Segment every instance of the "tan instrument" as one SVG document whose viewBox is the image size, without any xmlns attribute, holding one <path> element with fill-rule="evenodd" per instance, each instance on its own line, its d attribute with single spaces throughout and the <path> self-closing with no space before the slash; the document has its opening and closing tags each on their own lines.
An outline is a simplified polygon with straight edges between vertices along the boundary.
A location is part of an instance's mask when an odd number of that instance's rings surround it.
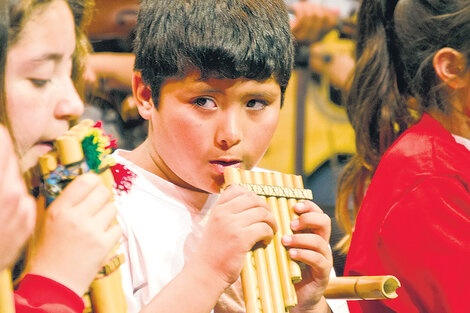
<svg viewBox="0 0 470 313">
<path fill-rule="evenodd" d="M 53 200 L 69 182 L 79 175 L 91 170 L 98 173 L 112 194 L 114 179 L 110 167 L 112 160 L 109 156 L 109 137 L 105 136 L 100 128 L 94 126 L 94 122 L 90 120 L 84 120 L 71 128 L 62 136 L 55 141 L 55 149 L 41 157 L 39 161 L 44 183 L 43 193 L 46 199 L 46 206 Z M 121 274 L 119 268 L 124 261 L 124 255 L 117 253 L 117 245 L 107 258 L 107 260 L 92 283 L 88 292 L 84 295 L 85 312 L 106 313 L 127 313 L 127 306 L 121 284 Z"/>
<path fill-rule="evenodd" d="M 6 269 L 0 271 L 0 313 L 14 313 L 15 309 L 13 297 L 12 285 L 11 274 L 10 270 Z"/>
<path fill-rule="evenodd" d="M 241 275 L 247 313 L 285 313 L 297 304 L 297 299 L 294 284 L 301 281 L 301 266 L 288 257 L 286 249 L 281 242 L 282 236 L 292 234 L 290 227 L 290 220 L 296 216 L 292 208 L 300 199 L 313 200 L 312 190 L 304 189 L 301 176 L 284 174 L 277 172 L 259 172 L 227 168 L 224 174 L 226 185 L 233 184 L 239 184 L 265 198 L 274 214 L 278 228 L 271 243 L 266 246 L 258 242 L 247 255 Z M 338 277 L 331 279 L 325 294 L 325 298 L 348 299 L 373 299 L 394 298 L 398 295 L 394 292 L 400 285 L 399 281 L 393 276 L 361 276 L 359 277 Z"/>
</svg>

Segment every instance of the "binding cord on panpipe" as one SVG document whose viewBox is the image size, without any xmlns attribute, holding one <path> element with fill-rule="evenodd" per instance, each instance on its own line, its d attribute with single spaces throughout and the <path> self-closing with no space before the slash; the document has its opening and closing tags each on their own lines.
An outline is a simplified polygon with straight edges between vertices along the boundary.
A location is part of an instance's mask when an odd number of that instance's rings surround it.
<svg viewBox="0 0 470 313">
<path fill-rule="evenodd" d="M 301 175 L 290 175 L 277 172 L 259 172 L 230 168 L 226 168 L 224 173 L 225 185 L 238 184 L 254 192 L 266 200 L 274 215 L 279 229 L 274 235 L 273 239 L 267 246 L 261 243 L 256 244 L 246 257 L 241 276 L 246 308 L 246 313 L 285 313 L 297 304 L 297 299 L 294 284 L 301 281 L 301 264 L 290 259 L 285 248 L 281 242 L 282 236 L 291 234 L 290 221 L 296 217 L 293 207 L 300 200 L 313 200 L 312 190 L 304 189 Z M 400 285 L 399 281 L 393 276 L 360 276 L 358 277 L 337 277 L 331 279 L 325 293 L 325 298 L 344 299 L 378 299 L 395 298 L 397 295 L 395 291 Z"/>
<path fill-rule="evenodd" d="M 109 188 L 111 195 L 114 182 L 113 174 L 110 169 L 114 161 L 110 156 L 111 147 L 115 147 L 115 140 L 111 140 L 109 135 L 105 135 L 99 122 L 95 124 L 92 120 L 84 120 L 71 128 L 54 142 L 55 149 L 41 157 L 39 161 L 43 183 L 41 192 L 45 199 L 46 208 L 74 178 L 86 172 L 92 171 L 98 174 L 103 179 L 103 184 Z M 117 253 L 118 244 L 110 253 L 106 259 L 107 260 L 98 273 L 91 285 L 88 292 L 83 297 L 85 304 L 85 313 L 91 312 L 100 313 L 127 313 L 127 306 L 121 283 L 121 274 L 119 268 L 124 261 L 124 255 Z"/>
</svg>

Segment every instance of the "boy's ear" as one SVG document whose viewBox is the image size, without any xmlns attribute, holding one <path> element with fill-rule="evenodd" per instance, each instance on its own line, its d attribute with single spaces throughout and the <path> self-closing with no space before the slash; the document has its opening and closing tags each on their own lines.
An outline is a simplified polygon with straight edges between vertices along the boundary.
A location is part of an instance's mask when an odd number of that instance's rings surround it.
<svg viewBox="0 0 470 313">
<path fill-rule="evenodd" d="M 453 89 L 463 88 L 466 84 L 465 76 L 466 62 L 465 57 L 461 53 L 456 50 L 451 48 L 446 47 L 441 49 L 434 55 L 433 60 L 433 65 L 436 73 L 441 80 L 448 86 Z"/>
<path fill-rule="evenodd" d="M 137 71 L 134 71 L 132 77 L 132 90 L 137 103 L 137 106 L 139 113 L 143 119 L 148 120 L 151 118 L 154 105 L 151 93 L 151 89 L 150 86 L 146 85 L 142 79 L 141 72 Z"/>
</svg>

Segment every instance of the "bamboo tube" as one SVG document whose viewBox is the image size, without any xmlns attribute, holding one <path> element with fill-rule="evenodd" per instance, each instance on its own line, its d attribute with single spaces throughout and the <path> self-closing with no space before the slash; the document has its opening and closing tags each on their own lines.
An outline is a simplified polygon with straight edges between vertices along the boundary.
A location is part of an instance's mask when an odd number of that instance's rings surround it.
<svg viewBox="0 0 470 313">
<path fill-rule="evenodd" d="M 259 298 L 258 284 L 255 266 L 253 262 L 253 252 L 251 251 L 247 253 L 244 265 L 243 266 L 241 274 L 242 282 L 242 286 L 244 294 L 246 311 L 248 313 L 258 313 L 262 312 L 261 305 Z M 232 168 L 226 168 L 224 174 L 226 184 L 240 184 L 242 181 L 241 175 L 239 170 Z"/>
<path fill-rule="evenodd" d="M 74 136 L 70 134 L 59 137 L 56 141 L 55 144 L 59 158 L 60 163 L 67 166 L 76 163 L 83 161 L 84 157 L 81 145 L 79 139 Z"/>
<path fill-rule="evenodd" d="M 0 272 L 0 313 L 15 313 L 15 307 L 14 303 L 12 283 L 11 274 L 10 270 L 5 269 Z"/>
<path fill-rule="evenodd" d="M 296 183 L 297 181 L 297 186 L 294 185 L 293 176 L 295 175 L 282 174 L 282 176 L 283 186 L 291 188 L 298 188 L 302 189 L 303 187 L 303 183 L 301 179 L 300 181 L 300 185 L 297 179 Z M 298 216 L 295 212 L 294 207 L 297 202 L 296 199 L 290 198 L 287 200 L 289 211 L 291 221 L 292 220 L 296 218 L 298 218 Z"/>
<path fill-rule="evenodd" d="M 246 255 L 244 265 L 241 272 L 242 286 L 244 295 L 246 311 L 248 313 L 261 313 L 261 303 L 259 299 L 259 295 L 256 272 L 253 259 L 253 254 L 250 250 Z"/>
<path fill-rule="evenodd" d="M 106 271 L 105 276 L 98 276 L 92 283 L 90 287 L 90 296 L 94 313 L 108 312 L 110 313 L 119 312 L 127 312 L 127 306 L 122 289 L 122 276 L 120 271 L 118 270 L 120 265 L 124 262 L 124 255 L 117 255 L 105 264 Z M 114 255 L 117 252 L 113 250 Z"/>
<path fill-rule="evenodd" d="M 324 294 L 326 298 L 335 299 L 347 299 L 351 300 L 356 299 L 370 300 L 375 299 L 392 299 L 397 297 L 396 289 L 402 285 L 396 277 L 389 275 L 385 276 L 368 276 L 346 277 L 341 277 L 331 278 Z"/>
<path fill-rule="evenodd" d="M 281 224 L 283 235 L 292 235 L 293 233 L 290 227 L 290 222 L 291 220 L 290 215 L 290 211 L 288 201 L 288 199 L 284 197 L 280 197 L 276 200 L 278 201 L 279 209 L 281 217 Z M 291 260 L 288 255 L 290 274 L 291 272 L 291 278 L 294 283 L 300 282 L 302 278 L 301 277 L 301 270 L 299 266 L 295 261 Z M 283 174 L 278 172 L 272 172 L 273 181 L 274 185 L 284 187 Z"/>
</svg>

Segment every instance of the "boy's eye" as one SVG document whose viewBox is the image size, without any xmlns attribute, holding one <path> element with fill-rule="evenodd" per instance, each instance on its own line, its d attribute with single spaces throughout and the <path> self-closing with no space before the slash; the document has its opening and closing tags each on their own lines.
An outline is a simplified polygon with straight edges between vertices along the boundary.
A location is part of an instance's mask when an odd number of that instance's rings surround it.
<svg viewBox="0 0 470 313">
<path fill-rule="evenodd" d="M 193 101 L 193 102 L 196 106 L 207 109 L 215 109 L 217 106 L 213 100 L 208 98 L 198 98 Z"/>
<path fill-rule="evenodd" d="M 30 80 L 34 86 L 35 85 L 37 87 L 42 87 L 46 85 L 46 84 L 50 82 L 50 79 L 37 79 L 31 78 Z"/>
<path fill-rule="evenodd" d="M 256 110 L 260 110 L 264 109 L 267 105 L 267 104 L 265 101 L 254 99 L 248 101 L 247 106 L 250 109 Z"/>
</svg>

